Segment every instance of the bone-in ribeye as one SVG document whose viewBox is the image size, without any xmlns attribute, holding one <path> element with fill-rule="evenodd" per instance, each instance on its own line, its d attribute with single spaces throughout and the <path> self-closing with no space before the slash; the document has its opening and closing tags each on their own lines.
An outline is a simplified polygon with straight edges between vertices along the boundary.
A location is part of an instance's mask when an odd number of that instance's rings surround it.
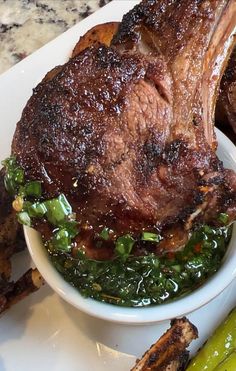
<svg viewBox="0 0 236 371">
<path fill-rule="evenodd" d="M 236 215 L 236 175 L 230 170 L 226 170 L 215 154 L 216 142 L 214 131 L 214 109 L 218 84 L 228 55 L 231 49 L 231 36 L 236 23 L 236 2 L 232 0 L 181 0 L 144 0 L 125 16 L 110 47 L 101 46 L 88 48 L 63 66 L 57 69 L 36 87 L 22 114 L 14 136 L 12 151 L 25 171 L 27 179 L 39 179 L 43 181 L 44 197 L 50 198 L 64 192 L 68 198 L 81 223 L 90 234 L 80 234 L 88 248 L 88 255 L 98 258 L 93 247 L 91 236 L 105 226 L 114 230 L 118 235 L 130 232 L 136 234 L 143 230 L 159 231 L 169 238 L 160 244 L 160 248 L 170 249 L 179 247 L 186 241 L 187 233 L 194 223 L 214 223 L 219 212 L 227 212 L 232 220 Z M 110 252 L 102 251 L 99 255 L 105 258 L 110 256 Z"/>
</svg>

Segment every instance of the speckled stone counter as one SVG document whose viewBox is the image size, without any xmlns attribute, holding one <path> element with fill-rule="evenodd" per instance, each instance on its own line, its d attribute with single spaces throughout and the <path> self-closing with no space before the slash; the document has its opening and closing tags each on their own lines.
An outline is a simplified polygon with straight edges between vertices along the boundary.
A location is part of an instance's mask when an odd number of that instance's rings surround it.
<svg viewBox="0 0 236 371">
<path fill-rule="evenodd" d="M 110 1 L 111 0 L 0 0 L 0 74 L 12 66 L 60 34 Z"/>
</svg>

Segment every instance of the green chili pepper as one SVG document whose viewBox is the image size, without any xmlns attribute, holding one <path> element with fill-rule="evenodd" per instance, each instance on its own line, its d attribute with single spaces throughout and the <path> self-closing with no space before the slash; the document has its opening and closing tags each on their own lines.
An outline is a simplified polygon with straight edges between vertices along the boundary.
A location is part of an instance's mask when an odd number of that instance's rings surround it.
<svg viewBox="0 0 236 371">
<path fill-rule="evenodd" d="M 235 371 L 236 369 L 236 351 L 233 351 L 228 357 L 215 368 L 214 367 L 214 371 Z"/>
<path fill-rule="evenodd" d="M 209 339 L 205 345 L 200 350 L 192 361 L 186 371 L 195 371 L 203 370 L 212 371 L 235 349 L 236 345 L 236 309 L 234 309 L 220 326 L 216 329 L 214 333 Z"/>
</svg>

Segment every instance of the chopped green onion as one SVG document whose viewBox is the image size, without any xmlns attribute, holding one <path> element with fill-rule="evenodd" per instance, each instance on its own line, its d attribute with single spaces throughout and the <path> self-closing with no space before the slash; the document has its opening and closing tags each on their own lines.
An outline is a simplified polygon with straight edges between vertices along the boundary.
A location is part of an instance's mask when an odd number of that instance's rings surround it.
<svg viewBox="0 0 236 371">
<path fill-rule="evenodd" d="M 23 169 L 22 169 L 18 167 L 17 166 L 14 172 L 14 179 L 16 183 L 21 184 L 24 182 L 24 174 Z"/>
<path fill-rule="evenodd" d="M 19 186 L 21 184 L 24 182 L 24 174 L 23 169 L 22 169 L 18 166 L 16 162 L 16 157 L 12 156 L 1 162 L 3 163 L 2 164 L 5 168 L 6 169 L 6 173 L 4 177 L 4 181 L 6 190 L 11 194 L 16 194 Z"/>
<path fill-rule="evenodd" d="M 67 220 L 60 223 L 60 227 L 61 227 L 67 230 L 69 237 L 72 238 L 76 237 L 79 232 L 78 223 L 77 221 L 73 220 Z"/>
<path fill-rule="evenodd" d="M 72 214 L 72 210 L 71 206 L 66 197 L 64 194 L 62 194 L 58 196 L 58 200 L 62 203 L 60 204 L 63 204 L 65 211 L 66 209 L 67 215 Z"/>
<path fill-rule="evenodd" d="M 76 214 L 72 213 L 72 209 L 65 195 L 61 194 L 56 198 L 42 202 L 35 202 L 33 203 L 27 200 L 28 195 L 35 198 L 40 198 L 42 194 L 41 181 L 31 181 L 25 184 L 24 183 L 24 171 L 17 164 L 16 159 L 13 155 L 1 163 L 6 167 L 6 174 L 4 179 L 5 183 L 5 186 L 9 193 L 17 195 L 17 196 L 13 202 L 13 206 L 17 212 L 17 217 L 19 222 L 24 225 L 31 226 L 31 218 L 42 218 L 44 215 L 50 223 L 58 227 L 53 233 L 53 236 L 47 244 L 49 249 L 53 251 L 58 250 L 66 252 L 70 251 L 71 247 L 71 239 L 75 237 L 79 232 L 78 223 L 76 220 Z"/>
<path fill-rule="evenodd" d="M 25 187 L 22 185 L 20 185 L 18 189 L 18 193 L 17 191 L 18 195 L 20 195 L 22 197 L 26 196 L 25 195 Z"/>
<path fill-rule="evenodd" d="M 42 194 L 42 190 L 41 183 L 38 181 L 32 181 L 28 183 L 27 183 L 24 188 L 25 192 L 25 195 L 30 196 L 40 197 Z"/>
<path fill-rule="evenodd" d="M 46 216 L 47 216 L 48 221 L 54 225 L 58 225 L 64 220 L 66 216 L 72 213 L 72 209 L 70 205 L 65 196 L 65 195 L 62 194 L 58 196 L 60 197 L 54 199 L 45 201 L 44 204 L 47 210 Z"/>
<path fill-rule="evenodd" d="M 180 264 L 175 264 L 177 265 L 173 265 L 170 267 L 176 271 L 176 272 L 180 273 L 181 272 L 181 268 Z"/>
<path fill-rule="evenodd" d="M 17 216 L 19 223 L 20 223 L 27 226 L 31 226 L 31 221 L 30 217 L 28 213 L 24 211 L 20 212 L 17 215 Z"/>
<path fill-rule="evenodd" d="M 209 234 L 214 234 L 214 232 L 213 228 L 207 225 L 203 225 L 203 229 L 202 227 L 204 233 Z"/>
<path fill-rule="evenodd" d="M 147 232 L 142 232 L 141 240 L 144 241 L 156 242 L 160 242 L 160 235 L 155 233 Z"/>
<path fill-rule="evenodd" d="M 21 195 L 16 197 L 20 197 L 23 201 L 23 211 L 27 211 L 28 213 L 28 211 L 32 205 L 32 202 L 26 200 L 25 201 Z"/>
<path fill-rule="evenodd" d="M 12 168 L 10 167 L 15 166 L 16 162 L 16 160 L 15 156 L 11 156 L 2 161 L 1 162 L 2 165 L 7 168 Z"/>
<path fill-rule="evenodd" d="M 224 225 L 226 225 L 228 223 L 229 219 L 229 218 L 228 214 L 224 213 L 220 213 L 218 217 L 218 221 Z"/>
<path fill-rule="evenodd" d="M 59 250 L 65 252 L 69 252 L 71 249 L 71 239 L 67 230 L 65 229 L 61 229 L 53 236 L 51 243 L 52 241 L 53 250 Z"/>
<path fill-rule="evenodd" d="M 105 226 L 99 235 L 101 238 L 105 240 L 109 240 L 110 236 L 109 235 L 112 231 L 110 229 L 106 227 Z"/>
<path fill-rule="evenodd" d="M 115 250 L 118 256 L 122 257 L 125 261 L 127 259 L 131 252 L 134 245 L 135 241 L 129 234 L 119 237 L 116 241 L 115 248 Z"/>
<path fill-rule="evenodd" d="M 26 201 L 24 204 L 24 209 L 27 209 L 28 213 L 29 213 L 30 217 L 34 217 L 39 218 L 43 217 L 47 211 L 47 209 L 44 203 L 37 202 L 28 206 L 27 205 L 25 206 Z"/>
<path fill-rule="evenodd" d="M 14 195 L 15 191 L 15 184 L 12 178 L 7 174 L 4 177 L 4 184 L 5 188 L 10 195 Z"/>
</svg>

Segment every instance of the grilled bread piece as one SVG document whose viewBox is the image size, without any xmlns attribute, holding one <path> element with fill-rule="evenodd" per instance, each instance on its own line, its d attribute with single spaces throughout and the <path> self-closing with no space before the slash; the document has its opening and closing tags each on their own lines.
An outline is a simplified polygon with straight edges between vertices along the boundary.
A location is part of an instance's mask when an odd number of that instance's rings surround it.
<svg viewBox="0 0 236 371">
<path fill-rule="evenodd" d="M 150 347 L 150 348 L 136 364 L 130 371 L 175 371 L 183 369 L 186 364 L 188 360 L 188 352 L 186 349 L 192 341 L 198 337 L 198 329 L 186 318 L 184 317 L 180 319 L 175 319 L 171 321 L 171 327 L 161 337 L 155 344 Z"/>
</svg>

